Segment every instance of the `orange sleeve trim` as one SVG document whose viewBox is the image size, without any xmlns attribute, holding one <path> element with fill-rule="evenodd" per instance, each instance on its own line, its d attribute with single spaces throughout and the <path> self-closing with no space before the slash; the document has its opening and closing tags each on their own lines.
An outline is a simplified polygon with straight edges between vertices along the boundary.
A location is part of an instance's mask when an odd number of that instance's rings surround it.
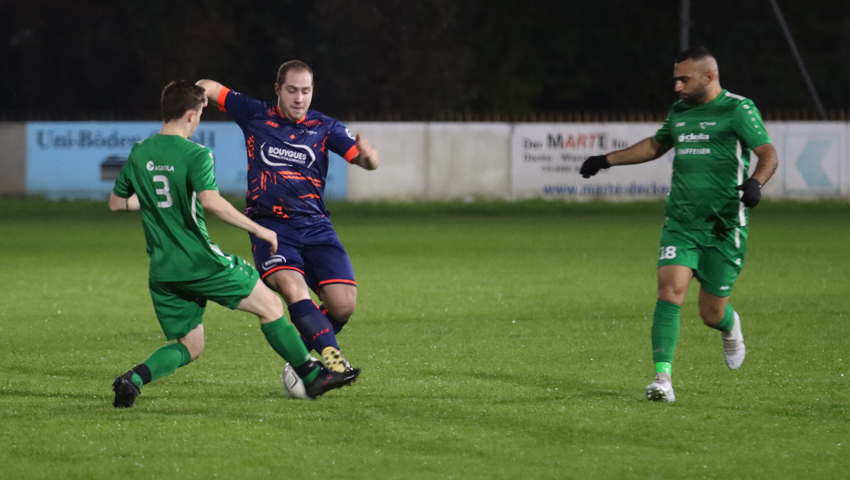
<svg viewBox="0 0 850 480">
<path fill-rule="evenodd" d="M 360 152 L 356 145 L 354 145 L 345 153 L 344 158 L 347 162 L 351 163 L 352 161 Z"/>
<path fill-rule="evenodd" d="M 319 282 L 318 286 L 323 286 L 327 284 L 331 284 L 342 283 L 354 285 L 356 286 L 356 282 L 352 280 L 342 279 L 329 279 L 331 280 L 327 280 Z"/>
<path fill-rule="evenodd" d="M 230 91 L 230 89 L 226 87 L 222 86 L 216 101 L 218 105 L 219 110 L 226 113 L 225 103 L 227 95 Z"/>
<path fill-rule="evenodd" d="M 260 277 L 264 279 L 271 274 L 277 271 L 286 269 L 290 270 L 294 270 L 297 271 L 303 275 L 305 274 L 304 271 L 294 267 L 284 266 L 280 266 L 272 269 L 268 271 Z"/>
</svg>

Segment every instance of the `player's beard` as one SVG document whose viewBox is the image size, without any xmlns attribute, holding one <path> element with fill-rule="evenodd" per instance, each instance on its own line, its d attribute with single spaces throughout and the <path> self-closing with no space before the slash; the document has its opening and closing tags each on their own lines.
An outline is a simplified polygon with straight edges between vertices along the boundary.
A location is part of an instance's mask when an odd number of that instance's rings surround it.
<svg viewBox="0 0 850 480">
<path fill-rule="evenodd" d="M 705 98 L 707 94 L 707 90 L 705 85 L 701 84 L 694 88 L 691 92 L 679 92 L 679 96 L 685 103 L 692 104 L 698 104 L 702 103 Z"/>
</svg>

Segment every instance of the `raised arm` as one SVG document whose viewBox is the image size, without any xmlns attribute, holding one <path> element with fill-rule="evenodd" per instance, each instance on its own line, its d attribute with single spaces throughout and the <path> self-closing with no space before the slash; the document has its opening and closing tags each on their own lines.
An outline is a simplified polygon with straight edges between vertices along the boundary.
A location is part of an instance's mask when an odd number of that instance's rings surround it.
<svg viewBox="0 0 850 480">
<path fill-rule="evenodd" d="M 209 101 L 219 106 L 218 102 L 219 96 L 221 91 L 224 86 L 216 81 L 205 79 L 203 79 L 196 82 L 196 85 L 201 86 L 205 91 L 205 95 Z"/>
<path fill-rule="evenodd" d="M 373 148 L 365 137 L 361 137 L 359 133 L 356 136 L 356 145 L 360 153 L 350 162 L 368 170 L 374 170 L 378 168 L 379 164 L 379 158 L 377 150 Z"/>
<path fill-rule="evenodd" d="M 673 147 L 670 145 L 661 144 L 655 137 L 648 137 L 633 145 L 624 149 L 611 152 L 605 155 L 595 156 L 589 157 L 581 166 L 580 172 L 584 178 L 588 178 L 596 174 L 599 170 L 610 167 L 614 165 L 624 165 L 644 163 L 659 158 Z"/>
<path fill-rule="evenodd" d="M 272 254 L 276 254 L 278 245 L 277 234 L 273 231 L 259 225 L 240 212 L 221 196 L 217 190 L 205 190 L 199 193 L 199 198 L 205 210 L 213 213 L 222 220 L 257 236 L 270 244 Z"/>
</svg>

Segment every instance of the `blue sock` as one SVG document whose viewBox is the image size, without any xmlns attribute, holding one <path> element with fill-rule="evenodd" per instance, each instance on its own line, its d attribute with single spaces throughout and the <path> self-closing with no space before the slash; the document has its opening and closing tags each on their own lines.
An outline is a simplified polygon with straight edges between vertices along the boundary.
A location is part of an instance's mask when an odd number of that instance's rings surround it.
<svg viewBox="0 0 850 480">
<path fill-rule="evenodd" d="M 329 346 L 339 349 L 333 326 L 310 298 L 288 305 L 289 316 L 290 320 L 296 327 L 301 335 L 308 350 L 314 350 L 321 354 L 322 350 Z"/>
<path fill-rule="evenodd" d="M 330 314 L 328 309 L 324 305 L 320 305 L 319 308 L 320 310 L 325 316 L 333 327 L 335 335 L 339 333 L 348 322 L 343 322 L 338 320 Z"/>
</svg>

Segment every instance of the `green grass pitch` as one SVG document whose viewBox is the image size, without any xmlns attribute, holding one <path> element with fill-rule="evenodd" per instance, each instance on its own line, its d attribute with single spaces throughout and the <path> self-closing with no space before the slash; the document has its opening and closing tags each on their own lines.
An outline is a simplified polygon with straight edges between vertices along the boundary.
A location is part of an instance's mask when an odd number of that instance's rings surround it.
<svg viewBox="0 0 850 480">
<path fill-rule="evenodd" d="M 200 360 L 145 388 L 134 409 L 113 409 L 111 381 L 164 343 L 148 294 L 143 232 L 137 214 L 110 214 L 105 203 L 4 199 L 0 207 L 0 478 L 169 478 L 180 479 L 251 478 L 428 479 L 432 478 L 601 479 L 656 478 L 762 479 L 847 478 L 850 467 L 850 252 L 850 203 L 765 203 L 752 212 L 748 259 L 731 299 L 741 318 L 749 356 L 740 370 L 730 372 L 724 364 L 720 336 L 698 319 L 695 281 L 682 312 L 682 328 L 674 365 L 675 404 L 648 403 L 642 393 L 654 374 L 650 344 L 658 234 L 663 220 L 661 203 L 612 204 L 543 202 L 391 205 L 332 205 L 333 219 L 353 261 L 359 286 L 358 310 L 339 340 L 349 360 L 364 371 L 357 384 L 310 402 L 285 399 L 279 380 L 283 364 L 265 342 L 255 317 L 210 305 L 205 318 L 206 349 Z M 211 237 L 227 251 L 250 259 L 248 235 L 219 221 L 209 221 Z"/>
</svg>

